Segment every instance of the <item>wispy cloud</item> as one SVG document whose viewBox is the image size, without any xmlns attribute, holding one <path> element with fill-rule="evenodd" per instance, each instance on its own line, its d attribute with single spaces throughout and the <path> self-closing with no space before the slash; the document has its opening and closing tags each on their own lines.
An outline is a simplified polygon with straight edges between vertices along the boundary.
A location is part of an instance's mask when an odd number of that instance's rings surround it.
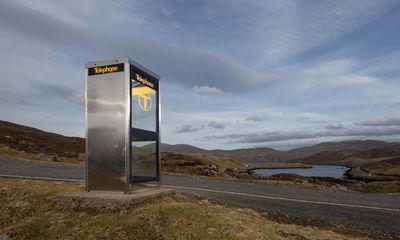
<svg viewBox="0 0 400 240">
<path fill-rule="evenodd" d="M 341 123 L 337 123 L 339 124 L 329 124 L 325 126 L 325 129 L 331 130 L 335 130 L 344 129 L 344 128 Z"/>
<path fill-rule="evenodd" d="M 39 82 L 34 82 L 30 84 L 32 85 L 32 86 L 35 91 L 35 95 L 36 99 L 46 100 L 47 101 L 51 99 L 58 98 L 64 100 L 70 101 L 75 103 L 82 104 L 84 103 L 84 95 L 82 92 L 78 92 L 71 89 L 67 87 L 59 85 L 43 83 Z"/>
<path fill-rule="evenodd" d="M 229 139 L 234 142 L 245 143 L 253 143 L 272 142 L 290 140 L 310 139 L 314 139 L 324 137 L 349 137 L 353 136 L 362 137 L 387 136 L 400 135 L 400 128 L 388 127 L 378 128 L 372 127 L 368 128 L 367 127 L 363 128 L 336 129 L 324 131 L 307 131 L 285 132 L 261 132 L 245 134 L 231 134 L 221 135 L 207 136 L 204 138 L 209 140 L 224 139 Z"/>
<path fill-rule="evenodd" d="M 362 123 L 361 124 L 361 125 L 368 126 L 400 126 L 400 117 L 397 118 L 393 117 L 380 117 L 382 118 L 377 118 L 366 121 Z"/>
<path fill-rule="evenodd" d="M 228 94 L 222 90 L 215 87 L 210 87 L 206 85 L 204 86 L 199 86 L 195 85 L 193 88 L 193 92 L 201 94 L 217 95 L 221 95 Z"/>
<path fill-rule="evenodd" d="M 253 12 L 260 22 L 259 26 L 254 26 L 254 31 L 261 32 L 260 36 L 265 42 L 264 55 L 267 62 L 276 64 L 296 55 L 313 48 L 330 42 L 364 25 L 380 16 L 396 3 L 395 1 L 387 1 L 383 5 L 381 1 L 372 0 L 359 2 L 352 1 L 332 2 L 313 2 L 313 4 L 308 4 L 292 1 L 264 1 L 263 6 L 258 6 L 261 11 Z M 271 17 L 275 21 L 268 21 Z"/>
<path fill-rule="evenodd" d="M 259 116 L 261 115 L 252 115 L 248 117 L 244 120 L 248 121 L 261 122 L 266 120 L 267 118 L 267 116 L 265 115 Z"/>
<path fill-rule="evenodd" d="M 201 130 L 204 129 L 204 126 L 196 127 L 189 124 L 184 124 L 186 125 L 179 126 L 175 131 L 175 133 L 185 133 L 196 132 Z"/>
<path fill-rule="evenodd" d="M 208 125 L 209 127 L 217 129 L 224 129 L 226 126 L 227 125 L 222 123 L 218 123 L 215 121 L 211 121 Z"/>
</svg>

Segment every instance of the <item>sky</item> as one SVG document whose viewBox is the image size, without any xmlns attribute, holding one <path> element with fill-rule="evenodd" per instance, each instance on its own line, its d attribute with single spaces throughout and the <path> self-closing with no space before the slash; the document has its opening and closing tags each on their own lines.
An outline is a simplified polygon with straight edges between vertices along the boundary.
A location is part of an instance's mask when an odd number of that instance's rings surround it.
<svg viewBox="0 0 400 240">
<path fill-rule="evenodd" d="M 127 56 L 161 76 L 162 142 L 172 144 L 185 143 L 208 149 L 227 149 L 261 147 L 271 147 L 284 150 L 323 142 L 362 139 L 374 139 L 388 141 L 400 141 L 400 2 L 389 0 L 298 1 L 275 0 L 247 0 L 115 1 L 10 0 L 0 2 L 0 119 L 30 126 L 70 136 L 85 136 L 85 102 L 84 98 L 85 72 L 84 64 L 88 62 Z"/>
</svg>

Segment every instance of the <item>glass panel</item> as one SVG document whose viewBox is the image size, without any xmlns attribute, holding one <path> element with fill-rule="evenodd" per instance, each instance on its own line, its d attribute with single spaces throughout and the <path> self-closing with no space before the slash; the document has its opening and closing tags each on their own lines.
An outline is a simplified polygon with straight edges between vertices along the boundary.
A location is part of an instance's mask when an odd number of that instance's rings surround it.
<svg viewBox="0 0 400 240">
<path fill-rule="evenodd" d="M 156 109 L 157 105 L 156 96 L 156 91 L 132 79 L 132 102 L 131 106 L 132 116 L 132 127 L 150 131 L 156 131 Z"/>
<path fill-rule="evenodd" d="M 132 174 L 133 178 L 143 178 L 139 180 L 145 180 L 149 177 L 156 177 L 156 141 L 138 141 L 136 142 L 132 142 L 132 149 L 131 147 L 132 155 Z"/>
</svg>

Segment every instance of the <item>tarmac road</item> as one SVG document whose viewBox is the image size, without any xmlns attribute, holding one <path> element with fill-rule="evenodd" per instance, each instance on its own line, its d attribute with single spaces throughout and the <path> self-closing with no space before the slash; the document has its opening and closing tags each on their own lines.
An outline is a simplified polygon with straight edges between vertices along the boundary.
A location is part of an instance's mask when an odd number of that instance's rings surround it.
<svg viewBox="0 0 400 240">
<path fill-rule="evenodd" d="M 304 189 L 293 187 L 248 183 L 233 181 L 202 179 L 189 177 L 163 176 L 163 186 L 174 188 L 179 191 L 193 193 L 220 202 L 230 205 L 254 208 L 275 219 L 285 222 L 293 222 L 307 225 L 334 226 L 350 227 L 361 230 L 366 230 L 383 239 L 400 239 L 400 194 L 373 194 L 338 191 L 329 191 L 314 189 Z M 0 159 L 0 177 L 29 177 L 46 178 L 50 180 L 60 179 L 74 181 L 84 179 L 84 168 L 80 166 L 51 164 L 40 163 L 16 160 L 8 160 Z"/>
</svg>

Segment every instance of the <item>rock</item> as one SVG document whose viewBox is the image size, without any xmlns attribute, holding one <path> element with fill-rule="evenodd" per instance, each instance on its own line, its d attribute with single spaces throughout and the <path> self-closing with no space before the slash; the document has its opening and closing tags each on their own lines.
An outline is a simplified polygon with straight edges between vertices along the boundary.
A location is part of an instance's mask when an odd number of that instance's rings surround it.
<svg viewBox="0 0 400 240">
<path fill-rule="evenodd" d="M 269 215 L 269 213 L 267 212 L 262 212 L 261 215 L 265 217 L 268 217 Z"/>
<path fill-rule="evenodd" d="M 240 170 L 237 168 L 227 168 L 226 171 L 228 173 L 240 173 Z"/>
<path fill-rule="evenodd" d="M 80 160 L 84 160 L 82 161 L 86 160 L 86 154 L 84 153 L 79 153 L 78 158 Z"/>
<path fill-rule="evenodd" d="M 67 158 L 71 158 L 77 155 L 73 154 L 75 153 L 69 152 L 68 151 L 64 153 L 64 156 Z"/>
<path fill-rule="evenodd" d="M 225 223 L 224 225 L 224 229 L 226 230 L 234 228 L 233 227 L 233 225 L 229 223 Z"/>
<path fill-rule="evenodd" d="M 217 171 L 218 169 L 216 165 L 212 164 L 210 165 L 208 165 L 208 169 Z"/>
<path fill-rule="evenodd" d="M 20 140 L 22 141 L 18 141 L 17 150 L 20 151 L 24 150 L 29 147 L 29 146 L 25 140 Z"/>
<path fill-rule="evenodd" d="M 211 203 L 207 200 L 209 199 L 204 199 L 199 202 L 201 204 L 209 204 Z"/>
<path fill-rule="evenodd" d="M 211 234 L 215 232 L 216 230 L 216 228 L 211 227 L 207 229 L 207 233 Z"/>
<path fill-rule="evenodd" d="M 15 207 L 20 208 L 32 206 L 30 205 L 32 204 L 26 201 L 16 201 L 14 204 Z"/>
<path fill-rule="evenodd" d="M 43 153 L 38 153 L 40 154 L 37 154 L 38 159 L 44 161 L 57 161 L 57 156 L 49 155 L 47 155 Z"/>
<path fill-rule="evenodd" d="M 218 175 L 218 172 L 215 170 L 206 168 L 205 170 L 204 168 L 204 172 L 206 176 L 213 176 Z"/>
</svg>

